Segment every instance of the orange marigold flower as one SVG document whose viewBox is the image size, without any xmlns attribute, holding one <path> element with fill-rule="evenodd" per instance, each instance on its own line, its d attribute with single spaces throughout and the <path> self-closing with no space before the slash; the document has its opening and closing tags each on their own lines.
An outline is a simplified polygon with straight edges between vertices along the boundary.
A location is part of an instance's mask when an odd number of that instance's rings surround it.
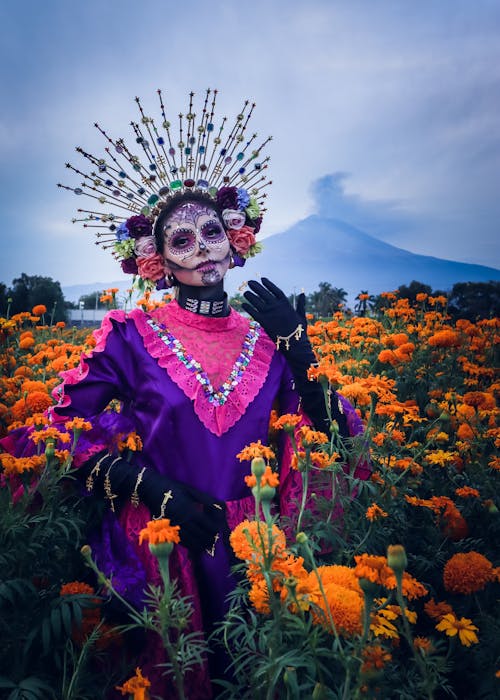
<svg viewBox="0 0 500 700">
<path fill-rule="evenodd" d="M 141 544 L 145 541 L 149 541 L 150 545 L 155 545 L 167 542 L 168 543 L 180 543 L 180 537 L 179 532 L 181 527 L 176 525 L 171 525 L 169 518 L 162 518 L 164 519 L 152 520 L 147 523 L 146 527 L 141 530 L 139 534 L 139 544 Z"/>
<path fill-rule="evenodd" d="M 266 466 L 264 474 L 260 477 L 260 486 L 262 487 L 267 485 L 272 488 L 275 488 L 279 486 L 279 479 L 278 474 L 272 471 L 270 466 Z M 245 482 L 248 487 L 251 488 L 255 487 L 257 484 L 257 478 L 253 474 L 244 477 Z"/>
<path fill-rule="evenodd" d="M 333 465 L 335 462 L 339 460 L 340 456 L 339 452 L 333 452 L 330 456 L 325 452 L 312 451 L 310 454 L 310 458 L 312 463 L 315 468 L 320 469 L 325 469 Z"/>
<path fill-rule="evenodd" d="M 426 637 L 416 636 L 413 641 L 414 648 L 420 651 L 424 655 L 429 655 L 434 651 L 434 647 L 430 639 Z"/>
<path fill-rule="evenodd" d="M 26 405 L 29 410 L 33 412 L 41 413 L 54 403 L 51 398 L 46 392 L 40 391 L 35 391 L 28 394 L 26 398 Z"/>
<path fill-rule="evenodd" d="M 451 330 L 444 330 L 438 331 L 431 336 L 428 340 L 429 345 L 436 347 L 459 347 L 461 344 L 461 340 L 459 334 Z"/>
<path fill-rule="evenodd" d="M 263 614 L 270 614 L 269 593 L 265 579 L 261 576 L 252 582 L 252 584 L 248 594 L 249 599 L 257 612 Z"/>
<path fill-rule="evenodd" d="M 301 416 L 294 414 L 283 414 L 276 419 L 272 424 L 272 428 L 276 430 L 283 429 L 292 429 L 302 420 Z"/>
<path fill-rule="evenodd" d="M 62 585 L 59 594 L 60 596 L 67 595 L 74 595 L 78 594 L 82 595 L 92 595 L 96 593 L 93 587 L 85 583 L 78 581 L 74 581 Z"/>
<path fill-rule="evenodd" d="M 149 694 L 147 690 L 151 685 L 151 683 L 148 678 L 143 676 L 140 667 L 137 667 L 135 671 L 135 676 L 126 681 L 122 686 L 116 686 L 116 689 L 120 691 L 124 695 L 131 695 L 133 700 L 148 700 Z"/>
<path fill-rule="evenodd" d="M 84 418 L 76 417 L 71 420 L 64 423 L 67 430 L 80 431 L 90 431 L 92 428 L 92 424 L 88 421 L 84 420 Z"/>
<path fill-rule="evenodd" d="M 35 305 L 32 309 L 32 314 L 35 316 L 40 316 L 44 315 L 47 311 L 46 305 L 40 304 L 39 305 Z"/>
<path fill-rule="evenodd" d="M 324 586 L 331 583 L 347 588 L 356 592 L 360 595 L 362 595 L 362 590 L 359 584 L 359 580 L 355 573 L 353 568 L 341 565 L 325 565 L 317 567 L 317 571 Z"/>
<path fill-rule="evenodd" d="M 35 431 L 31 434 L 30 439 L 37 445 L 41 442 L 47 442 L 48 440 L 59 441 L 63 443 L 68 443 L 72 440 L 68 433 L 63 433 L 58 430 L 54 427 L 49 427 L 42 430 Z"/>
<path fill-rule="evenodd" d="M 236 455 L 239 461 L 248 461 L 260 457 L 268 461 L 275 458 L 275 454 L 272 449 L 262 443 L 260 439 L 256 442 L 252 442 Z"/>
<path fill-rule="evenodd" d="M 262 557 L 262 553 L 263 549 L 267 552 L 270 546 L 268 527 L 265 522 L 244 520 L 233 530 L 230 536 L 230 544 L 237 558 L 249 561 L 260 561 Z M 286 548 L 286 541 L 284 533 L 274 524 L 271 531 L 272 551 L 272 555 L 282 554 Z"/>
<path fill-rule="evenodd" d="M 362 654 L 363 662 L 361 666 L 361 673 L 368 673 L 374 670 L 380 670 L 392 659 L 392 655 L 379 644 L 374 644 L 372 645 L 368 645 L 363 649 Z"/>
<path fill-rule="evenodd" d="M 32 470 L 36 472 L 40 471 L 45 464 L 45 455 L 34 455 L 30 457 L 15 457 L 7 453 L 2 453 L 0 456 L 0 463 L 5 474 L 16 475 Z"/>
<path fill-rule="evenodd" d="M 329 442 L 329 440 L 326 434 L 320 431 L 313 430 L 307 426 L 301 426 L 299 433 L 303 444 L 311 445 L 316 444 L 325 444 Z"/>
<path fill-rule="evenodd" d="M 468 423 L 461 423 L 457 430 L 456 434 L 458 439 L 464 441 L 470 441 L 474 439 L 474 432 Z"/>
<path fill-rule="evenodd" d="M 444 631 L 449 637 L 458 636 L 462 645 L 469 647 L 470 645 L 479 641 L 476 633 L 478 629 L 472 622 L 470 619 L 462 617 L 460 620 L 450 613 L 443 616 L 440 622 L 436 626 L 437 631 Z"/>
<path fill-rule="evenodd" d="M 493 456 L 488 463 L 488 466 L 492 469 L 498 471 L 500 471 L 500 457 L 498 456 Z"/>
<path fill-rule="evenodd" d="M 460 497 L 466 498 L 469 497 L 475 497 L 479 498 L 480 494 L 478 490 L 474 488 L 467 486 L 463 486 L 465 487 L 460 487 L 455 490 L 455 494 Z"/>
<path fill-rule="evenodd" d="M 490 410 L 495 408 L 496 404 L 494 396 L 490 393 L 477 391 L 473 391 L 471 392 L 467 392 L 463 397 L 463 402 L 468 405 L 483 410 Z"/>
<path fill-rule="evenodd" d="M 27 349 L 34 346 L 35 342 L 34 338 L 30 335 L 20 340 L 19 345 L 20 349 L 26 350 Z"/>
<path fill-rule="evenodd" d="M 445 565 L 443 572 L 443 580 L 446 590 L 453 593 L 469 594 L 484 589 L 487 583 L 495 579 L 494 569 L 492 563 L 483 555 L 474 551 L 463 553 L 458 553 L 452 556 Z"/>
<path fill-rule="evenodd" d="M 339 633 L 350 636 L 356 634 L 360 634 L 362 630 L 363 596 L 353 590 L 334 583 L 329 583 L 324 586 L 325 596 L 332 619 Z M 318 607 L 327 613 L 324 598 L 322 596 L 318 598 Z M 329 618 L 327 614 L 320 620 L 327 628 L 329 625 Z"/>
<path fill-rule="evenodd" d="M 57 321 L 55 325 L 56 328 L 61 328 L 59 329 L 65 328 L 66 325 L 64 321 Z"/>
<path fill-rule="evenodd" d="M 134 431 L 133 431 L 127 435 L 121 434 L 118 436 L 117 443 L 117 447 L 120 452 L 126 449 L 133 451 L 141 451 L 143 447 L 142 438 Z"/>
<path fill-rule="evenodd" d="M 381 518 L 388 517 L 388 513 L 378 506 L 377 504 L 373 503 L 366 511 L 365 517 L 372 522 Z"/>
</svg>

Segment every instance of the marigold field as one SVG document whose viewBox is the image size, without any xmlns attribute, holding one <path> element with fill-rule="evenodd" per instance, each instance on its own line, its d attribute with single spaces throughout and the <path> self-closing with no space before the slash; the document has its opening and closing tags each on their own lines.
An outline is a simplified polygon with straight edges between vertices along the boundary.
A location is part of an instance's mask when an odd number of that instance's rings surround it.
<svg viewBox="0 0 500 700">
<path fill-rule="evenodd" d="M 364 436 L 341 448 L 328 436 L 299 427 L 297 416 L 272 417 L 269 446 L 251 444 L 243 457 L 254 460 L 246 482 L 262 510 L 260 516 L 237 526 L 230 536 L 243 576 L 219 635 L 230 645 L 235 678 L 221 686 L 221 697 L 259 698 L 475 698 L 482 700 L 500 697 L 499 514 L 500 482 L 498 380 L 499 319 L 453 320 L 447 315 L 445 296 L 418 295 L 415 304 L 387 292 L 385 307 L 362 317 L 340 312 L 324 320 L 309 319 L 308 332 L 319 362 L 310 372 L 310 379 L 337 390 L 353 403 L 367 428 Z M 72 454 L 79 435 L 89 426 L 76 418 L 61 432 L 47 426 L 46 412 L 60 371 L 73 368 L 94 342 L 89 330 L 45 325 L 45 308 L 41 304 L 32 311 L 0 319 L 1 365 L 0 437 L 7 438 L 16 429 L 30 425 L 34 456 L 18 458 L 0 453 L 0 697 L 13 698 L 106 698 L 111 690 L 136 699 L 155 693 L 130 654 L 121 652 L 125 633 L 114 626 L 104 604 L 108 597 L 80 554 L 88 518 L 99 517 L 99 507 L 72 490 Z M 304 508 L 305 498 L 298 501 L 299 523 L 282 522 L 268 507 L 280 485 L 272 446 L 280 430 L 286 430 L 295 444 L 294 465 L 315 508 Z M 355 479 L 353 464 L 369 450 L 372 472 L 367 482 Z M 334 498 L 310 491 L 317 474 L 325 479 Z M 121 449 L 141 449 L 135 435 L 121 437 Z"/>
</svg>

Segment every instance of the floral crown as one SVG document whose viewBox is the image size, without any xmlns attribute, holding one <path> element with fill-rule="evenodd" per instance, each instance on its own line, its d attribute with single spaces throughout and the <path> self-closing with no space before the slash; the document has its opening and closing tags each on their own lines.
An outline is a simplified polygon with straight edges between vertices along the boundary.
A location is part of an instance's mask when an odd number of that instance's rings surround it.
<svg viewBox="0 0 500 700">
<path fill-rule="evenodd" d="M 269 137 L 256 147 L 257 134 L 245 135 L 255 105 L 246 100 L 230 129 L 225 116 L 217 127 L 214 123 L 215 105 L 218 91 L 207 89 L 201 111 L 195 114 L 193 102 L 194 92 L 190 92 L 188 113 L 178 115 L 179 125 L 178 137 L 173 136 L 171 123 L 167 118 L 161 90 L 157 90 L 161 112 L 161 131 L 153 119 L 145 114 L 139 98 L 135 98 L 140 114 L 140 122 L 131 122 L 140 156 L 131 152 L 122 137 L 114 141 L 96 122 L 96 127 L 106 140 L 105 157 L 96 157 L 77 146 L 76 151 L 93 165 L 88 174 L 67 163 L 66 167 L 84 179 L 78 186 L 72 187 L 59 183 L 58 187 L 72 191 L 77 195 L 85 195 L 99 202 L 101 211 L 78 209 L 83 218 L 74 218 L 72 223 L 83 222 L 83 227 L 96 229 L 96 244 L 111 250 L 124 272 L 137 275 L 163 289 L 166 285 L 163 258 L 157 249 L 153 233 L 156 219 L 173 198 L 181 200 L 195 194 L 215 203 L 221 212 L 233 253 L 234 264 L 242 266 L 247 258 L 259 253 L 262 245 L 256 241 L 265 209 L 263 205 L 267 194 L 265 190 L 272 182 L 265 177 L 270 157 L 260 158 L 261 152 L 273 137 Z"/>
</svg>

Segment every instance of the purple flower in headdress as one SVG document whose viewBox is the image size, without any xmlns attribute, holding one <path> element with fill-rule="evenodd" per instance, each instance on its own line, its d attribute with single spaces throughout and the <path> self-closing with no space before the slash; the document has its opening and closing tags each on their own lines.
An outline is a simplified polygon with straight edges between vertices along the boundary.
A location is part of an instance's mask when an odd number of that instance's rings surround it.
<svg viewBox="0 0 500 700">
<path fill-rule="evenodd" d="M 126 222 L 126 224 L 130 237 L 137 239 L 146 236 L 150 236 L 152 233 L 152 224 L 149 218 L 141 214 L 136 216 L 130 217 Z"/>
<path fill-rule="evenodd" d="M 254 227 L 254 231 L 256 235 L 260 230 L 263 218 L 264 217 L 260 216 L 257 218 L 252 220 L 252 226 Z"/>
<path fill-rule="evenodd" d="M 166 278 L 164 277 L 156 281 L 156 290 L 163 290 L 168 288 L 169 286 L 167 283 Z"/>
<path fill-rule="evenodd" d="M 238 197 L 237 193 L 238 191 L 236 187 L 223 187 L 218 190 L 216 197 L 216 200 L 222 209 L 239 209 L 238 201 Z"/>
<path fill-rule="evenodd" d="M 125 222 L 122 222 L 118 227 L 115 232 L 116 237 L 119 242 L 123 241 L 130 238 L 129 233 L 129 231 Z"/>
<path fill-rule="evenodd" d="M 234 252 L 233 251 L 232 257 L 233 263 L 235 267 L 242 267 L 245 265 L 246 259 Z"/>
<path fill-rule="evenodd" d="M 138 274 L 138 269 L 136 261 L 134 257 L 130 257 L 121 261 L 121 267 L 123 272 L 127 274 Z"/>
<path fill-rule="evenodd" d="M 250 201 L 250 197 L 246 189 L 242 188 L 237 188 L 237 195 L 238 209 L 243 210 L 249 205 Z"/>
</svg>

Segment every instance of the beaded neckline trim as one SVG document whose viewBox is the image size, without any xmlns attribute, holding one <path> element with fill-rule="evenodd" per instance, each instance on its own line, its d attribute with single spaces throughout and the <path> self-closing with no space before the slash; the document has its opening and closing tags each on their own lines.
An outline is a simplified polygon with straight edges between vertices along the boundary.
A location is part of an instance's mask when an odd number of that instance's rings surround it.
<svg viewBox="0 0 500 700">
<path fill-rule="evenodd" d="M 238 384 L 253 355 L 256 343 L 260 333 L 260 325 L 255 321 L 250 321 L 250 326 L 242 345 L 242 350 L 236 361 L 228 378 L 218 389 L 214 388 L 207 374 L 203 369 L 200 363 L 188 353 L 182 344 L 173 334 L 169 332 L 165 325 L 157 323 L 154 319 L 149 319 L 147 323 L 184 366 L 195 375 L 196 379 L 202 387 L 209 402 L 221 406 L 225 404 L 230 394 Z"/>
</svg>

